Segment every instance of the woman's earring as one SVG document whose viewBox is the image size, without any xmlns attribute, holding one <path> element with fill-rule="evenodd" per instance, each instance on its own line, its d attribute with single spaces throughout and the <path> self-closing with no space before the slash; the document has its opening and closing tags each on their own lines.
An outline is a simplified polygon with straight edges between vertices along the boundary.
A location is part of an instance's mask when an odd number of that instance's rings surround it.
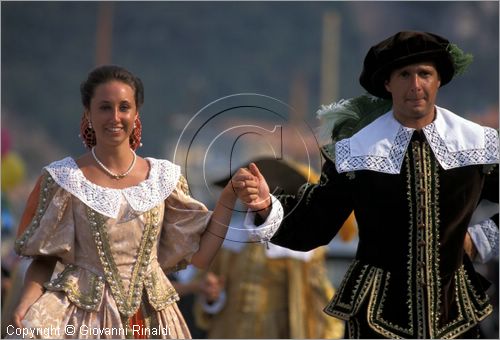
<svg viewBox="0 0 500 340">
<path fill-rule="evenodd" d="M 83 115 L 82 118 L 80 128 L 80 132 L 79 137 L 83 139 L 83 144 L 89 149 L 96 145 L 96 139 L 95 132 L 92 128 L 92 125 L 85 115 Z"/>
<path fill-rule="evenodd" d="M 131 148 L 134 150 L 138 149 L 137 148 L 142 146 L 141 140 L 142 128 L 142 124 L 139 118 L 140 117 L 137 117 L 134 123 L 134 128 L 131 134 L 129 139 Z"/>
</svg>

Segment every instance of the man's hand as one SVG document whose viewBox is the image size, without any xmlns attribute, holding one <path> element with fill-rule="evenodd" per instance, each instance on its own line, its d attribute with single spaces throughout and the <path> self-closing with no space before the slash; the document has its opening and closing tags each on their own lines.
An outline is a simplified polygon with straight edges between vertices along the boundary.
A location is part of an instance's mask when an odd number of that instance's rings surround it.
<svg viewBox="0 0 500 340">
<path fill-rule="evenodd" d="M 477 255 L 477 251 L 475 246 L 468 232 L 467 231 L 465 236 L 464 243 L 464 249 L 467 254 L 472 261 L 476 256 Z"/>
<path fill-rule="evenodd" d="M 228 185 L 232 187 L 238 198 L 251 210 L 259 213 L 264 219 L 268 215 L 271 207 L 271 203 L 269 187 L 264 177 L 263 177 L 255 163 L 251 163 L 248 168 L 240 168 L 233 177 Z"/>
</svg>

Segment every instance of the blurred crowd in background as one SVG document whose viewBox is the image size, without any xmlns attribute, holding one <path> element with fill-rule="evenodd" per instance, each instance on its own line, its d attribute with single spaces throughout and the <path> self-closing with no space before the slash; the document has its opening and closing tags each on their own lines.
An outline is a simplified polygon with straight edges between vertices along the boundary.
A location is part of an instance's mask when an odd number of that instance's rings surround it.
<svg viewBox="0 0 500 340">
<path fill-rule="evenodd" d="M 182 161 L 183 171 L 190 165 L 191 177 L 187 176 L 192 192 L 205 202 L 214 202 L 215 180 L 222 178 L 227 167 L 217 172 L 211 170 L 228 164 L 228 154 L 223 147 L 231 138 L 230 133 L 212 145 L 214 136 L 235 126 L 257 124 L 271 131 L 276 126 L 282 126 L 284 131 L 299 131 L 297 135 L 279 135 L 284 142 L 285 159 L 309 167 L 310 172 L 302 178 L 313 181 L 311 174 L 320 170 L 321 164 L 314 131 L 318 124 L 314 114 L 320 105 L 362 94 L 358 81 L 364 55 L 370 45 L 397 31 L 407 29 L 435 32 L 455 41 L 475 58 L 467 73 L 456 80 L 452 89 L 443 88 L 440 94 L 440 104 L 476 122 L 498 129 L 499 57 L 499 5 L 497 1 L 393 2 L 194 2 L 1 2 L 2 55 L 1 94 L 1 178 L 2 332 L 9 319 L 27 261 L 21 261 L 13 252 L 13 242 L 20 216 L 29 193 L 42 167 L 69 154 L 77 156 L 85 151 L 77 135 L 82 108 L 78 105 L 79 81 L 94 65 L 106 63 L 123 65 L 142 77 L 147 101 L 142 113 L 144 146 L 139 153 L 155 157 Z M 212 316 L 202 315 L 200 298 L 216 286 L 230 289 L 229 273 L 218 273 L 219 281 L 207 279 L 206 275 L 189 269 L 173 277 L 183 295 L 180 303 L 196 338 L 225 335 L 209 331 L 215 323 Z M 259 116 L 247 111 L 235 112 L 207 126 L 203 119 L 195 124 L 198 112 L 221 98 L 238 93 L 258 93 L 286 103 L 276 110 L 278 115 Z M 336 288 L 354 254 L 356 240 L 355 227 L 347 234 L 338 236 L 319 257 L 321 264 L 313 269 L 305 266 L 299 270 L 325 270 L 331 288 L 323 282 L 301 282 L 306 285 L 315 285 L 327 292 Z M 477 264 L 479 270 L 494 283 L 489 292 L 496 312 L 483 323 L 484 336 L 498 339 L 498 261 L 485 265 Z M 276 156 L 262 140 L 250 136 L 235 152 L 237 165 L 262 157 Z M 242 337 L 340 337 L 344 332 L 340 321 L 333 332 L 307 333 L 306 320 L 300 328 L 292 331 L 300 333 L 240 333 Z M 275 270 L 290 276 L 298 270 L 291 263 L 298 260 L 270 264 L 253 244 L 245 253 L 262 261 L 255 271 Z M 211 171 L 209 182 L 214 192 L 207 193 L 199 189 L 206 180 L 196 162 L 188 165 L 186 134 L 197 137 L 189 157 L 207 160 L 201 166 Z M 255 283 L 246 287 L 245 296 L 253 296 L 255 304 L 271 283 Z M 247 309 L 247 317 L 264 306 Z M 203 124 L 206 135 L 196 134 Z M 277 275 L 274 280 L 292 281 Z M 317 308 L 325 301 L 318 297 Z"/>
</svg>

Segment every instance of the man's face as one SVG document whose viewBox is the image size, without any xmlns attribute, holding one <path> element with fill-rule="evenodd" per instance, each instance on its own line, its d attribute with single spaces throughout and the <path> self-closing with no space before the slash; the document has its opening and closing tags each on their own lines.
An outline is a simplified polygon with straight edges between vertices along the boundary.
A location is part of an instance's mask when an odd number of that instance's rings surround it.
<svg viewBox="0 0 500 340">
<path fill-rule="evenodd" d="M 391 93 L 393 101 L 393 110 L 395 118 L 403 125 L 409 127 L 419 129 L 431 123 L 434 118 L 434 109 L 437 93 L 440 86 L 440 77 L 433 62 L 421 62 L 402 67 L 397 69 L 392 72 L 389 78 L 385 83 L 386 90 Z"/>
</svg>

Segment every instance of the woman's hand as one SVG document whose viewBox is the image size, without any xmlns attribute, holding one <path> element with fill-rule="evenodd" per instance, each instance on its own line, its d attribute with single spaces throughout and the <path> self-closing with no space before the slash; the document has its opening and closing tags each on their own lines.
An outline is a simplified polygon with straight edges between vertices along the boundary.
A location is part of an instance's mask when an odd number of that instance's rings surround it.
<svg viewBox="0 0 500 340">
<path fill-rule="evenodd" d="M 34 259 L 26 271 L 23 291 L 18 305 L 13 312 L 12 321 L 15 326 L 21 328 L 23 327 L 21 323 L 30 307 L 41 297 L 45 290 L 43 286 L 43 283 L 49 280 L 54 270 L 57 260 L 56 258 L 50 257 L 45 257 L 43 258 Z"/>
<path fill-rule="evenodd" d="M 31 306 L 31 304 L 25 303 L 20 303 L 13 312 L 12 318 L 12 322 L 15 327 L 18 328 L 23 328 L 22 322 L 21 321 L 23 320 L 26 313 Z"/>
</svg>

